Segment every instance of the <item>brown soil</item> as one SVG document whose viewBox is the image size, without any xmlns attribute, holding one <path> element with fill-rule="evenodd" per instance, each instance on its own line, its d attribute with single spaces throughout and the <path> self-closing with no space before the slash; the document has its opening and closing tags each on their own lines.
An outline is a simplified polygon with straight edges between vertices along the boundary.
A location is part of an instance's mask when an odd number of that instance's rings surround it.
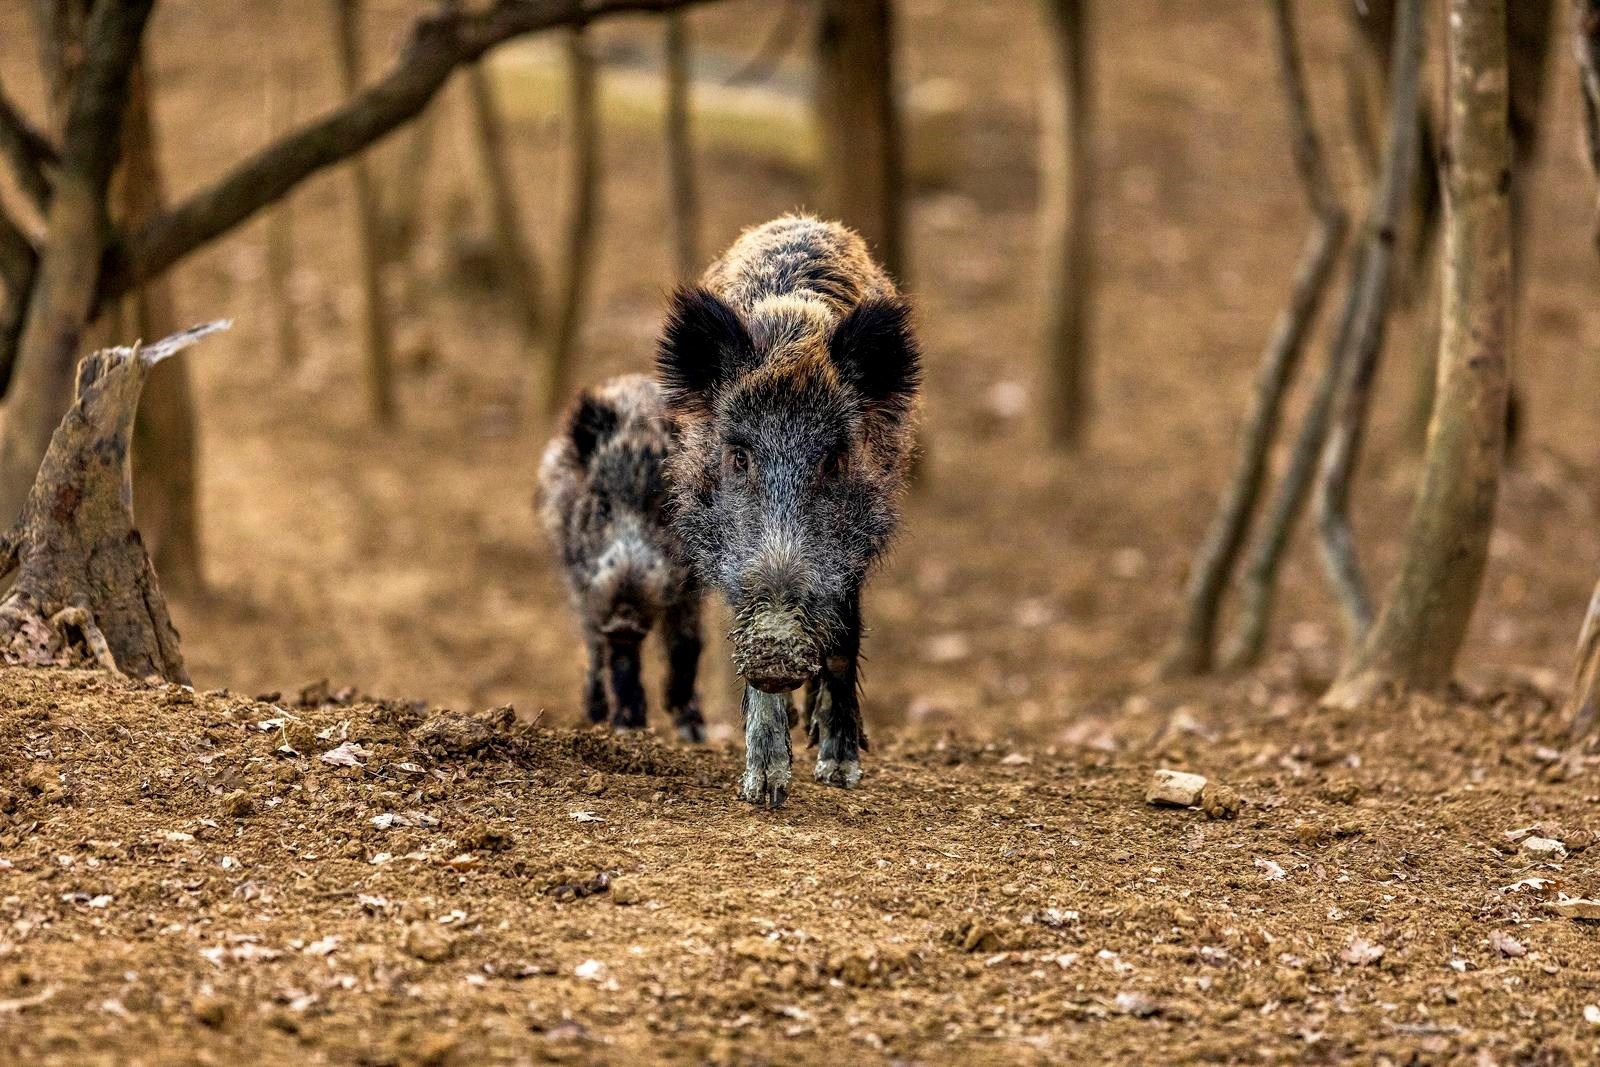
<svg viewBox="0 0 1600 1067">
<path fill-rule="evenodd" d="M 1145 680 L 1221 482 L 1255 359 L 1280 306 L 1307 223 L 1291 174 L 1261 5 L 1159 0 L 1100 5 L 1103 136 L 1097 428 L 1085 455 L 1054 459 L 1039 444 L 1034 132 L 1043 43 L 1033 0 L 905 0 L 906 75 L 959 82 L 974 116 L 957 181 L 914 202 L 912 275 L 929 355 L 926 468 L 900 548 L 870 589 L 866 713 L 875 746 L 855 794 L 800 784 L 782 813 L 757 814 L 734 799 L 736 706 L 724 649 L 707 653 L 710 749 L 573 731 L 583 659 L 529 502 L 543 433 L 526 415 L 527 369 L 508 308 L 449 269 L 487 239 L 455 94 L 446 100 L 423 247 L 424 307 L 405 321 L 404 428 L 386 435 L 368 426 L 359 392 L 352 208 L 345 174 L 318 177 L 294 197 L 305 366 L 279 369 L 261 280 L 266 234 L 257 223 L 195 257 L 176 273 L 180 314 L 237 319 L 235 331 L 192 355 L 202 421 L 202 505 L 210 594 L 172 604 L 200 687 L 293 692 L 311 678 L 473 711 L 514 704 L 533 732 L 461 725 L 419 741 L 405 705 L 297 708 L 287 736 L 254 725 L 283 713 L 236 697 L 182 697 L 65 674 L 0 673 L 0 819 L 0 1045 L 22 1061 L 637 1059 L 803 1062 L 844 1057 L 1007 1062 L 1102 1058 L 1590 1060 L 1597 1050 L 1595 932 L 1509 886 L 1534 873 L 1600 896 L 1586 843 L 1598 789 L 1592 764 L 1554 759 L 1560 729 L 1551 708 L 1600 559 L 1592 401 L 1600 387 L 1592 181 L 1577 153 L 1570 49 L 1556 46 L 1518 358 L 1528 443 L 1506 483 L 1485 591 L 1461 667 L 1467 699 L 1332 717 L 1311 710 L 1340 653 L 1341 630 L 1308 545 L 1290 560 L 1270 659 L 1253 678 L 1153 687 Z M 266 81 L 293 79 L 304 116 L 335 98 L 321 1 L 161 4 L 153 31 L 157 114 L 173 194 L 191 192 L 267 137 Z M 672 266 L 663 217 L 666 163 L 657 138 L 618 135 L 608 144 L 604 239 L 584 347 L 585 380 L 645 366 Z M 1394 564 L 1416 467 L 1398 432 L 1421 334 L 1409 311 L 1397 323 L 1356 511 L 1366 562 L 1380 588 Z M 705 152 L 706 249 L 808 198 L 804 176 Z M 1302 4 L 1318 104 L 1351 199 L 1359 166 L 1339 125 L 1337 5 Z M 526 209 L 543 249 L 558 233 L 560 129 L 540 124 L 515 131 Z M 1143 804 L 1149 771 L 1166 764 L 1211 774 L 1246 802 L 1233 821 Z M 700 39 L 736 57 L 755 51 L 774 17 L 770 2 L 734 0 L 696 16 Z M 25 4 L 0 4 L 0 70 L 27 107 L 39 98 Z M 1503 834 L 1541 822 L 1568 843 L 1569 859 L 1531 872 Z M 374 53 L 386 54 L 420 2 L 372 3 Z M 340 770 L 315 757 L 347 723 L 367 765 Z M 374 817 L 415 811 L 439 823 L 377 829 Z M 648 22 L 603 31 L 652 43 Z"/>
<path fill-rule="evenodd" d="M 19 1060 L 436 1062 L 635 1061 L 786 1063 L 863 1059 L 1052 1063 L 1066 1058 L 1362 1059 L 1580 1062 L 1594 1054 L 1595 928 L 1551 912 L 1547 897 L 1600 891 L 1591 861 L 1594 758 L 1556 759 L 1557 725 L 1544 699 L 1522 692 L 1475 704 L 1415 704 L 1342 718 L 1314 713 L 1305 695 L 1237 687 L 1209 705 L 1134 704 L 1083 748 L 1026 750 L 956 741 L 885 743 L 858 793 L 803 785 L 780 814 L 758 813 L 735 800 L 736 748 L 686 749 L 649 736 L 548 728 L 391 703 L 284 707 L 216 693 L 120 687 L 90 673 L 0 673 L 0 769 L 4 782 L 0 1026 Z M 1149 769 L 1163 763 L 1210 773 L 1205 812 L 1145 805 Z M 1530 827 L 1566 842 L 1566 862 L 1527 859 L 1505 832 Z"/>
</svg>

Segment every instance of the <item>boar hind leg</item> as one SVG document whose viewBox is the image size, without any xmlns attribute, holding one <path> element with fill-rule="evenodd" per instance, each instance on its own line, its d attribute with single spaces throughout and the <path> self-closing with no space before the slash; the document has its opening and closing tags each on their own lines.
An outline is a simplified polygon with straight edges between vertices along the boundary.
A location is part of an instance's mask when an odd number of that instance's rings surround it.
<svg viewBox="0 0 1600 1067">
<path fill-rule="evenodd" d="M 611 719 L 613 727 L 620 729 L 643 729 L 646 724 L 646 703 L 640 675 L 641 643 L 616 641 L 610 643 L 607 656 L 613 709 Z"/>
<path fill-rule="evenodd" d="M 680 738 L 688 742 L 697 743 L 705 741 L 704 720 L 700 709 L 696 692 L 697 671 L 702 648 L 700 628 L 700 604 L 698 594 L 690 590 L 680 601 L 669 608 L 664 618 L 663 634 L 667 650 L 668 664 L 665 703 Z"/>
<path fill-rule="evenodd" d="M 750 803 L 773 808 L 780 807 L 786 799 L 791 779 L 792 755 L 789 732 L 790 700 L 788 694 L 768 694 L 746 685 L 743 701 L 743 711 L 746 739 L 746 770 L 741 783 L 741 796 Z"/>
<path fill-rule="evenodd" d="M 584 704 L 587 720 L 592 723 L 605 722 L 611 714 L 606 684 L 606 643 L 601 639 L 596 638 L 589 641 L 589 660 L 584 692 Z"/>
<path fill-rule="evenodd" d="M 807 723 L 811 744 L 819 748 L 813 775 L 817 781 L 848 789 L 854 787 L 861 778 L 860 751 L 867 746 L 860 710 L 858 672 L 861 626 L 859 606 L 851 604 L 840 640 L 827 653 L 819 676 L 808 689 Z"/>
</svg>

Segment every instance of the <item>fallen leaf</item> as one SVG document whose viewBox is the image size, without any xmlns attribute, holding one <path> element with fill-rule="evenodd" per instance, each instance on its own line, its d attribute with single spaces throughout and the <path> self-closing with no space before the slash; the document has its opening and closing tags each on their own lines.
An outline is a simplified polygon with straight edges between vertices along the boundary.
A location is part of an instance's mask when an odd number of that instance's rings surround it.
<svg viewBox="0 0 1600 1067">
<path fill-rule="evenodd" d="M 568 814 L 573 820 L 582 823 L 602 823 L 606 820 L 590 811 L 573 811 Z"/>
<path fill-rule="evenodd" d="M 1527 948 L 1514 937 L 1500 930 L 1495 930 L 1490 933 L 1488 938 L 1490 946 L 1500 955 L 1507 958 L 1520 958 L 1527 954 Z"/>
<path fill-rule="evenodd" d="M 364 761 L 372 754 L 353 741 L 346 740 L 337 747 L 322 753 L 319 757 L 321 761 L 334 766 L 349 767 L 359 767 L 364 765 Z"/>
</svg>

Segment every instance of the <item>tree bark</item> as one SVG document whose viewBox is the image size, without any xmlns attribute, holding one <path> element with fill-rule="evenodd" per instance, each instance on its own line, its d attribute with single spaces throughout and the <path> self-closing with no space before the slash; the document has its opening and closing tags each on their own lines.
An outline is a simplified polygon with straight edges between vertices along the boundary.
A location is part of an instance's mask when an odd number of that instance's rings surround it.
<svg viewBox="0 0 1600 1067">
<path fill-rule="evenodd" d="M 1204 673 L 1212 667 L 1215 626 L 1222 599 L 1245 539 L 1263 484 L 1286 393 L 1300 363 L 1306 341 L 1330 283 L 1347 226 L 1347 216 L 1327 171 L 1309 102 L 1290 0 L 1273 0 L 1275 42 L 1281 87 L 1286 101 L 1295 163 L 1314 222 L 1301 257 L 1289 303 L 1280 315 L 1257 372 L 1253 405 L 1246 425 L 1234 473 L 1197 556 L 1186 593 L 1184 626 L 1161 664 L 1162 675 L 1172 677 Z"/>
<path fill-rule="evenodd" d="M 892 0 L 821 0 L 816 73 L 816 104 L 821 142 L 819 200 L 822 211 L 856 229 L 866 240 L 891 276 L 902 285 L 906 283 L 901 126 L 896 95 Z"/>
<path fill-rule="evenodd" d="M 601 150 L 598 105 L 597 66 L 590 39 L 583 30 L 573 30 L 568 37 L 569 90 L 568 207 L 562 244 L 563 284 L 554 310 L 555 319 L 543 374 L 536 374 L 534 411 L 543 426 L 551 425 L 568 398 L 572 373 L 572 363 L 587 303 L 594 262 L 598 223 Z"/>
<path fill-rule="evenodd" d="M 48 450 L 16 527 L 0 541 L 0 576 L 18 570 L 0 605 L 0 660 L 26 666 L 93 664 L 114 673 L 188 684 L 178 640 L 157 578 L 132 519 L 130 462 L 131 435 L 140 394 L 150 368 L 227 323 L 211 323 L 144 347 L 104 349 L 78 365 L 74 402 L 54 432 Z"/>
<path fill-rule="evenodd" d="M 703 267 L 699 245 L 699 197 L 695 170 L 692 122 L 692 57 L 687 15 L 677 12 L 666 16 L 665 57 L 666 83 L 665 130 L 668 159 L 677 271 L 680 281 L 687 282 L 697 277 Z"/>
<path fill-rule="evenodd" d="M 1368 219 L 1361 273 L 1351 281 L 1358 310 L 1342 365 L 1330 435 L 1324 447 L 1318 479 L 1317 514 L 1323 560 L 1344 613 L 1352 644 L 1359 641 L 1371 622 L 1372 612 L 1349 518 L 1349 498 L 1365 434 L 1372 385 L 1382 351 L 1392 294 L 1394 249 L 1417 162 L 1419 124 L 1417 119 L 1422 46 L 1421 0 L 1397 0 L 1391 62 L 1389 111 L 1383 164 Z"/>
<path fill-rule="evenodd" d="M 1094 280 L 1092 213 L 1093 195 L 1093 88 L 1088 26 L 1090 0 L 1045 0 L 1055 70 L 1043 80 L 1042 192 L 1041 229 L 1045 252 L 1044 326 L 1045 408 L 1049 440 L 1054 447 L 1073 451 L 1085 443 L 1090 416 L 1092 359 L 1091 342 L 1092 291 Z"/>
<path fill-rule="evenodd" d="M 1449 680 L 1478 595 L 1490 537 L 1504 443 L 1511 285 L 1509 101 L 1505 0 L 1449 0 L 1447 204 L 1438 400 L 1430 427 L 1425 463 L 1397 579 L 1376 622 L 1350 658 L 1324 701 L 1331 706 L 1356 707 L 1390 691 L 1437 689 Z"/>
<path fill-rule="evenodd" d="M 133 431 L 134 498 L 139 501 L 139 526 L 151 550 L 152 559 L 168 590 L 189 594 L 202 592 L 204 585 L 200 551 L 196 492 L 198 461 L 192 387 L 186 362 L 168 359 L 151 368 Z M 165 203 L 164 183 L 158 161 L 157 134 L 153 119 L 147 66 L 141 61 L 131 79 L 117 216 L 123 226 L 136 226 L 157 215 Z M 177 331 L 177 319 L 171 285 L 166 278 L 157 278 L 126 298 L 137 338 L 165 337 Z"/>
<path fill-rule="evenodd" d="M 74 360 L 84 330 L 92 317 L 107 232 L 106 197 L 113 170 L 119 155 L 128 83 L 153 0 L 103 0 L 95 6 L 85 31 L 85 59 L 73 86 L 66 120 L 62 162 L 46 218 L 48 242 L 43 251 L 19 346 L 14 376 L 6 398 L 4 426 L 0 430 L 0 522 L 18 515 L 56 423 L 69 400 Z"/>
<path fill-rule="evenodd" d="M 394 425 L 398 418 L 393 369 L 392 319 L 384 287 L 382 239 L 383 222 L 368 158 L 358 154 L 351 159 L 350 167 L 358 224 L 357 235 L 362 293 L 363 361 L 369 411 L 376 424 L 386 427 Z M 362 82 L 361 0 L 333 0 L 336 49 L 341 83 L 346 100 L 359 94 Z"/>
</svg>

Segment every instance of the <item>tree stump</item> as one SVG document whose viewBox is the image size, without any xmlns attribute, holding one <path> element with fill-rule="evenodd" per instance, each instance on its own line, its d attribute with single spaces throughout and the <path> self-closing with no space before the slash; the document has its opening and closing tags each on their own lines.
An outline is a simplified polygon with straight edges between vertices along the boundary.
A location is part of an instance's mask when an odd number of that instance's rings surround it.
<svg viewBox="0 0 1600 1067">
<path fill-rule="evenodd" d="M 74 402 L 56 430 L 17 524 L 0 542 L 0 578 L 17 571 L 13 584 L 0 600 L 0 656 L 7 664 L 27 666 L 95 666 L 120 676 L 149 677 L 188 684 L 177 635 L 148 555 L 134 524 L 131 503 L 130 442 L 140 394 L 151 367 L 230 323 L 212 322 L 174 335 L 152 345 L 110 348 L 85 357 L 78 366 Z"/>
</svg>

